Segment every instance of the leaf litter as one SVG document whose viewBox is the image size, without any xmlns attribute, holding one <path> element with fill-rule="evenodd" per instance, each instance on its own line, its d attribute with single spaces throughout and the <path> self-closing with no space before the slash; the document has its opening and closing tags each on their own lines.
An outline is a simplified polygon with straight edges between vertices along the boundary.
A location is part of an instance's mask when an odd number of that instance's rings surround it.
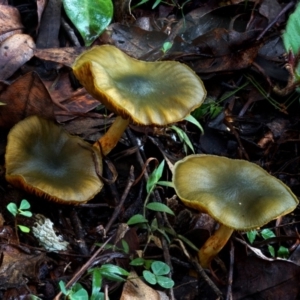
<svg viewBox="0 0 300 300">
<path fill-rule="evenodd" d="M 2 300 L 31 294 L 44 299 L 59 299 L 59 281 L 69 282 L 69 287 L 77 281 L 91 294 L 92 284 L 85 272 L 91 267 L 113 264 L 130 272 L 133 279 L 123 283 L 105 278 L 99 289 L 108 293 L 110 299 L 142 299 L 142 294 L 147 293 L 151 299 L 215 299 L 219 297 L 237 299 L 267 298 L 278 299 L 296 299 L 300 294 L 297 279 L 299 275 L 299 209 L 266 227 L 273 229 L 276 235 L 269 243 L 277 250 L 282 245 L 289 250 L 290 256 L 287 260 L 271 258 L 268 248 L 268 240 L 256 240 L 252 246 L 243 232 L 237 233 L 221 252 L 210 270 L 202 270 L 192 259 L 196 251 L 215 230 L 215 223 L 205 214 L 186 209 L 170 187 L 157 187 L 149 199 L 153 201 L 165 203 L 175 212 L 175 216 L 149 210 L 144 217 L 151 231 L 142 224 L 128 227 L 126 223 L 132 216 L 142 214 L 148 176 L 155 170 L 154 158 L 160 162 L 166 157 L 169 166 L 186 156 L 185 143 L 171 128 L 142 127 L 130 126 L 117 146 L 105 160 L 104 177 L 111 181 L 92 201 L 77 207 L 67 206 L 51 203 L 8 185 L 5 179 L 4 155 L 8 130 L 24 118 L 35 114 L 58 122 L 72 133 L 93 144 L 108 129 L 115 116 L 79 86 L 70 68 L 77 56 L 86 49 L 84 41 L 74 25 L 64 14 L 54 22 L 47 18 L 60 9 L 58 1 L 50 1 L 46 9 L 41 0 L 34 5 L 7 4 L 4 0 L 0 8 L 0 102 L 0 106 L 1 194 L 2 202 L 1 245 L 2 259 L 0 268 L 1 282 L 0 292 Z M 114 12 L 114 18 L 98 38 L 93 41 L 93 45 L 112 44 L 133 57 L 149 61 L 164 60 L 177 60 L 190 66 L 202 79 L 208 92 L 204 106 L 193 113 L 204 128 L 203 135 L 195 125 L 185 121 L 174 124 L 185 132 L 195 152 L 219 155 L 249 160 L 258 164 L 285 183 L 299 197 L 300 193 L 299 150 L 300 135 L 299 96 L 294 87 L 285 94 L 276 92 L 289 86 L 290 76 L 286 64 L 293 66 L 297 63 L 298 53 L 294 53 L 295 59 L 287 55 L 281 36 L 293 7 L 279 0 L 249 1 L 230 1 L 226 4 L 215 1 L 200 2 L 196 1 L 159 3 L 155 9 L 151 8 L 154 1 L 148 1 L 133 8 L 131 1 L 113 1 L 120 9 Z M 69 244 L 68 249 L 54 253 L 42 248 L 32 234 L 19 233 L 20 243 L 15 239 L 15 221 L 5 208 L 11 202 L 20 203 L 25 197 L 30 203 L 34 214 L 40 214 L 54 223 L 54 231 Z M 167 262 L 171 269 L 170 275 L 176 285 L 170 289 L 147 285 L 143 288 L 143 267 L 130 267 L 129 262 L 135 257 Z M 33 228 L 34 219 L 21 217 L 17 222 Z M 171 181 L 171 171 L 166 167 L 161 178 Z M 119 177 L 113 180 L 115 172 L 111 168 L 113 164 Z M 135 281 L 142 290 L 133 290 Z M 164 43 L 169 43 L 170 47 L 164 51 Z"/>
</svg>

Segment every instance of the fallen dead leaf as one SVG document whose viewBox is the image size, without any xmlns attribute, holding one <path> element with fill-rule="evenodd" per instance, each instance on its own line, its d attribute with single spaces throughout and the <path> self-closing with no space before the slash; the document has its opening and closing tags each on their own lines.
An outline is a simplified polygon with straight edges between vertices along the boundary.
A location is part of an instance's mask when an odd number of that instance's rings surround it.
<svg viewBox="0 0 300 300">
<path fill-rule="evenodd" d="M 7 245 L 2 245 L 1 248 L 2 256 L 0 270 L 0 289 L 5 289 L 15 287 L 19 287 L 26 284 L 29 278 L 37 278 L 38 266 L 47 260 L 45 254 L 26 254 L 15 247 Z"/>
<path fill-rule="evenodd" d="M 0 43 L 10 36 L 11 36 L 17 33 L 21 33 L 23 31 L 24 27 L 22 24 L 19 12 L 15 7 L 10 6 L 6 5 L 1 5 L 0 3 Z"/>
<path fill-rule="evenodd" d="M 139 277 L 134 271 L 131 271 L 129 277 L 127 278 L 132 278 L 127 280 L 123 287 L 123 291 L 120 300 L 168 300 L 169 298 L 165 293 L 158 291 L 155 290 L 143 282 Z"/>
<path fill-rule="evenodd" d="M 33 51 L 35 47 L 35 44 L 33 40 L 29 35 L 25 34 L 15 34 L 4 41 L 0 46 L 0 80 L 6 80 L 16 72 L 19 68 L 33 57 Z"/>
<path fill-rule="evenodd" d="M 54 119 L 53 104 L 50 96 L 46 88 L 36 73 L 32 72 L 24 75 L 9 85 L 0 81 L 0 101 L 6 104 L 0 107 L 0 127 L 5 128 L 10 128 L 18 122 L 28 116 L 33 115 L 37 115 L 49 119 Z"/>
<path fill-rule="evenodd" d="M 53 62 L 60 63 L 66 66 L 71 67 L 73 63 L 77 56 L 87 49 L 84 47 L 66 47 L 64 48 L 57 48 L 39 49 L 35 49 L 34 51 L 34 55 L 39 58 L 43 60 L 51 61 Z"/>
</svg>

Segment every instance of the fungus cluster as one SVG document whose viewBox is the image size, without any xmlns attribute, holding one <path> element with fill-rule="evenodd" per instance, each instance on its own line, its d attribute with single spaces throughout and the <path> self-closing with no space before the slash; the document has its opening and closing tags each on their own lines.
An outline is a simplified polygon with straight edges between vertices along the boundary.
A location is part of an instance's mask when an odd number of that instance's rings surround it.
<svg viewBox="0 0 300 300">
<path fill-rule="evenodd" d="M 76 60 L 73 66 L 73 70 L 76 76 L 90 94 L 100 101 L 110 110 L 118 115 L 114 123 L 103 137 L 92 146 L 78 137 L 72 136 L 55 124 L 35 116 L 27 118 L 16 125 L 9 133 L 5 159 L 6 163 L 6 177 L 7 181 L 37 195 L 42 195 L 51 200 L 67 203 L 83 203 L 93 198 L 101 189 L 103 184 L 99 178 L 102 173 L 102 155 L 107 155 L 115 146 L 130 122 L 142 125 L 155 125 L 162 126 L 182 120 L 193 110 L 202 104 L 206 95 L 206 91 L 200 78 L 187 66 L 178 62 L 171 61 L 159 62 L 146 62 L 133 59 L 114 46 L 105 45 L 94 47 L 80 55 Z"/>
<path fill-rule="evenodd" d="M 263 169 L 257 165 L 243 160 L 237 160 L 211 155 L 205 155 L 198 154 L 188 156 L 174 165 L 173 174 L 173 185 L 178 196 L 186 206 L 208 214 L 219 223 L 219 227 L 213 235 L 207 240 L 198 253 L 200 263 L 203 267 L 207 268 L 212 260 L 224 246 L 227 242 L 234 230 L 246 231 L 260 227 L 264 225 L 272 220 L 291 212 L 295 209 L 299 202 L 297 198 L 285 184 L 276 178 L 269 174 Z"/>
</svg>

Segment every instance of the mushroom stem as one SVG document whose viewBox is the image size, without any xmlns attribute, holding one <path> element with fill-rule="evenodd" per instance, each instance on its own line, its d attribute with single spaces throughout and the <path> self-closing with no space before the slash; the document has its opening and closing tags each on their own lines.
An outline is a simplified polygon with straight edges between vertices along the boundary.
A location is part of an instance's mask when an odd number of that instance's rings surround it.
<svg viewBox="0 0 300 300">
<path fill-rule="evenodd" d="M 103 154 L 101 155 L 106 156 L 116 145 L 124 132 L 129 124 L 129 119 L 125 119 L 120 116 L 117 116 L 114 122 L 105 134 L 96 142 L 95 142 L 93 146 L 99 150 Z"/>
<path fill-rule="evenodd" d="M 203 268 L 208 268 L 210 264 L 213 259 L 222 249 L 226 244 L 233 232 L 233 229 L 230 228 L 224 225 L 220 224 L 219 228 L 217 229 L 213 235 L 209 237 L 209 238 L 201 248 L 198 253 L 200 264 Z"/>
</svg>

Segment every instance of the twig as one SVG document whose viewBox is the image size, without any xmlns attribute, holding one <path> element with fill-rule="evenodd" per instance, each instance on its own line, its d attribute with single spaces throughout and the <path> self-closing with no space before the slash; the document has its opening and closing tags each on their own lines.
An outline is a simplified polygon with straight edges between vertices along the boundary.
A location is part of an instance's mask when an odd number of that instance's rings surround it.
<svg viewBox="0 0 300 300">
<path fill-rule="evenodd" d="M 214 283 L 205 272 L 201 265 L 200 265 L 196 259 L 192 259 L 191 261 L 197 272 L 213 291 L 219 298 L 221 298 L 223 297 L 222 293 Z"/>
<path fill-rule="evenodd" d="M 257 41 L 261 39 L 265 34 L 278 20 L 285 12 L 292 8 L 295 4 L 295 2 L 291 1 L 293 2 L 289 2 L 279 13 L 274 19 L 273 21 L 268 24 L 268 25 L 261 33 L 257 38 L 256 41 L 257 39 Z"/>
<path fill-rule="evenodd" d="M 231 245 L 230 252 L 230 265 L 228 277 L 228 284 L 227 291 L 226 300 L 232 300 L 232 289 L 233 275 L 234 257 L 234 246 L 232 241 L 231 240 L 230 247 Z"/>
<path fill-rule="evenodd" d="M 103 250 L 107 244 L 111 239 L 111 236 L 110 238 L 106 240 L 106 242 L 102 244 L 102 245 L 89 259 L 74 275 L 66 285 L 66 288 L 69 288 L 78 281 L 90 266 L 101 251 L 103 251 Z M 60 292 L 55 296 L 54 300 L 59 300 L 62 294 L 62 292 Z"/>
<path fill-rule="evenodd" d="M 105 233 L 107 233 L 110 229 L 111 226 L 114 222 L 118 216 L 120 212 L 123 207 L 125 199 L 126 199 L 131 188 L 134 182 L 134 168 L 132 165 L 130 168 L 129 176 L 126 187 L 124 191 L 120 201 L 118 205 L 115 207 L 114 212 L 112 216 L 107 224 L 105 228 Z"/>
<path fill-rule="evenodd" d="M 84 234 L 81 221 L 78 216 L 76 211 L 73 210 L 71 213 L 71 218 L 70 218 L 75 234 L 76 238 L 78 241 L 78 243 L 81 254 L 85 255 L 89 255 L 90 253 L 84 239 Z"/>
<path fill-rule="evenodd" d="M 169 249 L 166 239 L 162 236 L 161 238 L 163 250 L 164 259 L 166 263 L 170 267 L 171 271 L 168 276 L 170 279 L 172 276 L 173 272 L 173 268 L 170 256 Z M 170 298 L 170 300 L 175 300 L 174 292 L 173 288 L 170 288 L 168 292 L 168 294 Z M 160 218 L 162 218 L 161 216 L 160 214 Z"/>
</svg>

